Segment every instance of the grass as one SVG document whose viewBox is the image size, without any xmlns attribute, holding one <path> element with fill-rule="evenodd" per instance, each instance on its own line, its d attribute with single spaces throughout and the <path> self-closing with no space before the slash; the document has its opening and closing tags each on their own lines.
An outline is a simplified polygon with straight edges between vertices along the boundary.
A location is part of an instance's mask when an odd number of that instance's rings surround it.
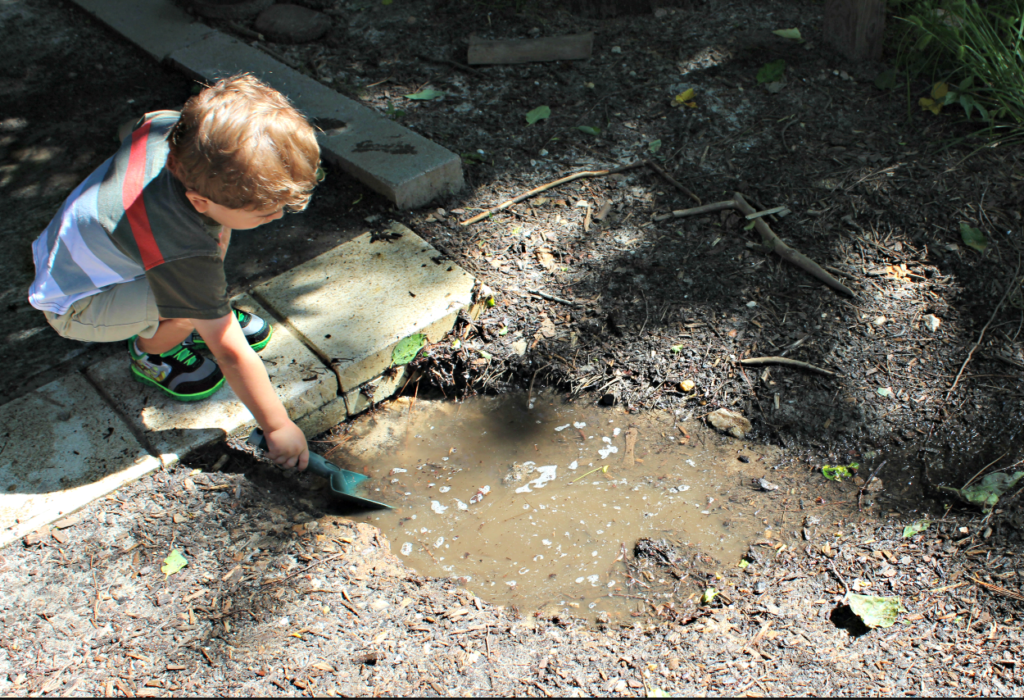
<svg viewBox="0 0 1024 700">
<path fill-rule="evenodd" d="M 891 8 L 908 27 L 898 50 L 897 64 L 908 74 L 908 99 L 912 79 L 927 79 L 932 85 L 930 96 L 918 99 L 919 107 L 938 113 L 944 107 L 961 107 L 966 119 L 983 125 L 993 138 L 1010 133 L 1017 139 L 1024 139 L 1024 0 L 992 0 L 982 3 L 964 0 L 918 0 L 891 2 Z"/>
</svg>

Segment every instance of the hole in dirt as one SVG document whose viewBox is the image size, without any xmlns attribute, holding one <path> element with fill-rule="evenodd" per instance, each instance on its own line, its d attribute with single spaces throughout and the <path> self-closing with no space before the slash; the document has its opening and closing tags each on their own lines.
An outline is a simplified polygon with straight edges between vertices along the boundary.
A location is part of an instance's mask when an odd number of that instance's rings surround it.
<svg viewBox="0 0 1024 700">
<path fill-rule="evenodd" d="M 699 587 L 700 570 L 737 564 L 782 501 L 782 492 L 758 492 L 751 482 L 770 473 L 785 458 L 781 450 L 720 436 L 695 421 L 686 422 L 669 412 L 630 415 L 619 408 L 575 405 L 552 393 L 471 398 L 463 402 L 399 400 L 356 422 L 326 458 L 341 467 L 371 476 L 365 496 L 391 505 L 395 509 L 352 516 L 382 529 L 396 555 L 419 574 L 458 579 L 470 591 L 491 603 L 550 614 L 629 623 L 649 603 L 656 608 L 682 605 Z"/>
<path fill-rule="evenodd" d="M 833 609 L 830 615 L 830 620 L 837 628 L 846 630 L 853 637 L 859 637 L 867 634 L 870 630 L 856 614 L 852 610 L 850 605 L 840 605 Z"/>
</svg>

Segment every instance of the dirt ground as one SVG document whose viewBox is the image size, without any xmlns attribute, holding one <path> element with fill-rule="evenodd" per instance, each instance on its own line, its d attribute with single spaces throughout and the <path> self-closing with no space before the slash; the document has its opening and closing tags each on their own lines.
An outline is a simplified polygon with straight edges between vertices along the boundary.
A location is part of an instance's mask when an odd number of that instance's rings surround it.
<svg viewBox="0 0 1024 700">
<path fill-rule="evenodd" d="M 614 20 L 582 19 L 526 3 L 480 5 L 454 0 L 302 3 L 326 9 L 335 27 L 320 43 L 266 46 L 279 57 L 464 156 L 468 187 L 432 208 L 407 213 L 333 172 L 307 212 L 233 242 L 228 277 L 239 290 L 393 217 L 406 223 L 496 291 L 497 306 L 459 325 L 460 347 L 435 346 L 419 366 L 430 385 L 449 396 L 556 384 L 584 401 L 614 401 L 637 410 L 677 410 L 696 418 L 722 406 L 742 411 L 755 424 L 751 438 L 775 442 L 803 455 L 788 472 L 794 492 L 740 570 L 734 562 L 688 561 L 691 578 L 666 607 L 655 605 L 640 584 L 635 627 L 603 629 L 491 607 L 452 581 L 423 579 L 404 570 L 379 532 L 338 515 L 332 527 L 303 525 L 331 512 L 305 480 L 282 476 L 235 452 L 218 472 L 216 455 L 199 455 L 181 469 L 152 476 L 82 511 L 78 521 L 35 542 L 1 551 L 0 691 L 6 694 L 503 694 L 508 695 L 655 694 L 1020 694 L 1020 506 L 1012 499 L 987 519 L 944 503 L 933 487 L 962 484 L 982 468 L 1009 469 L 1021 458 L 1021 295 L 1014 278 L 1021 249 L 1020 148 L 939 147 L 965 132 L 952 114 L 908 113 L 906 95 L 878 90 L 872 82 L 886 64 L 851 65 L 820 45 L 820 4 L 810 2 L 700 3 L 695 9 Z M 24 302 L 32 271 L 28 246 L 68 192 L 112 151 L 115 125 L 139 112 L 180 104 L 192 90 L 188 80 L 155 64 L 68 4 L 11 2 L 0 8 L 0 178 L 4 324 L 0 397 L 10 399 L 112 349 L 63 344 Z M 792 213 L 770 222 L 776 233 L 857 292 L 849 299 L 756 247 L 740 216 L 654 217 L 697 203 L 646 166 L 563 185 L 469 227 L 464 219 L 565 174 L 631 164 L 650 157 L 705 204 L 742 192 L 759 209 L 786 205 Z M 594 30 L 595 54 L 589 61 L 464 68 L 467 37 L 551 36 Z M 836 496 L 813 467 L 852 460 L 885 465 L 879 475 L 896 498 L 888 511 L 858 512 L 855 487 Z M 841 601 L 847 589 L 899 596 L 907 612 L 889 629 L 857 629 Z M 741 358 L 783 355 L 835 372 L 832 376 L 779 366 L 743 367 Z M 765 61 L 786 59 L 786 84 L 772 94 L 754 80 Z M 960 240 L 961 222 L 983 229 L 990 245 L 980 254 Z M 182 551 L 190 565 L 167 577 L 159 570 L 172 548 Z M 931 510 L 933 525 L 905 540 L 901 528 Z M 797 45 L 770 32 L 795 26 L 811 41 Z M 446 93 L 429 103 L 404 98 L 428 86 Z M 548 104 L 551 117 L 529 126 L 525 113 Z M 710 584 L 725 593 L 706 606 L 695 597 Z M 987 333 L 952 390 L 957 374 L 987 322 Z M 696 107 L 678 106 L 673 98 L 690 87 Z M 820 518 L 815 498 L 829 502 L 829 517 Z"/>
</svg>

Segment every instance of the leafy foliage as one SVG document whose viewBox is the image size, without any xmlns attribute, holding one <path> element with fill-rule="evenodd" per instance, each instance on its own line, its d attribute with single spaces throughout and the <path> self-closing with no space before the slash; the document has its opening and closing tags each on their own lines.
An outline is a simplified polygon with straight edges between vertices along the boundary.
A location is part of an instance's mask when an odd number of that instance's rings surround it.
<svg viewBox="0 0 1024 700">
<path fill-rule="evenodd" d="M 922 77 L 936 83 L 931 96 L 920 100 L 921 107 L 938 114 L 942 106 L 959 105 L 967 119 L 979 121 L 991 129 L 1009 129 L 1024 137 L 1024 4 L 1024 0 L 991 0 L 985 3 L 963 0 L 918 0 L 900 3 L 897 9 L 908 30 L 901 44 L 897 62 L 911 78 Z M 937 84 L 943 84 L 942 95 L 935 95 Z"/>
</svg>

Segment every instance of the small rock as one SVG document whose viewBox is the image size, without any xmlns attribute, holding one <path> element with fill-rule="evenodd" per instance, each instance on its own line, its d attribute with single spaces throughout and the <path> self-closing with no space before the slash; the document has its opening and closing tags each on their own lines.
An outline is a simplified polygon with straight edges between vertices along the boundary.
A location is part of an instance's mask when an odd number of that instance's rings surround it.
<svg viewBox="0 0 1024 700">
<path fill-rule="evenodd" d="M 274 0 L 191 0 L 191 4 L 200 15 L 213 19 L 237 20 L 250 18 L 273 4 Z"/>
<path fill-rule="evenodd" d="M 757 581 L 754 586 L 754 590 L 757 595 L 761 595 L 765 593 L 768 589 L 768 585 L 763 581 Z"/>
<path fill-rule="evenodd" d="M 677 657 L 673 657 L 668 660 L 667 666 L 669 670 L 674 671 L 679 669 L 681 665 L 680 659 Z"/>
<path fill-rule="evenodd" d="M 81 520 L 80 516 L 76 514 L 76 515 L 69 516 L 59 520 L 53 523 L 53 527 L 60 529 L 64 529 L 72 526 L 76 524 Z"/>
<path fill-rule="evenodd" d="M 163 607 L 167 605 L 171 602 L 172 598 L 171 594 L 167 592 L 160 592 L 156 595 L 154 603 L 158 607 Z"/>
<path fill-rule="evenodd" d="M 941 323 L 941 319 L 932 314 L 929 314 L 921 317 L 929 331 L 933 332 L 933 333 L 937 331 Z"/>
<path fill-rule="evenodd" d="M 260 13 L 254 24 L 256 31 L 264 34 L 273 41 L 281 43 L 306 43 L 321 38 L 331 27 L 331 20 L 327 15 L 301 6 L 289 4 L 279 4 L 271 6 Z"/>
<path fill-rule="evenodd" d="M 312 532 L 318 530 L 320 526 L 319 522 L 315 521 L 316 520 L 312 520 L 305 523 L 305 528 L 307 532 Z"/>
<path fill-rule="evenodd" d="M 383 610 L 389 606 L 388 602 L 384 600 L 379 599 L 374 601 L 370 604 L 370 608 L 375 612 L 379 612 Z"/>
<path fill-rule="evenodd" d="M 308 513 L 302 511 L 295 513 L 292 517 L 293 522 L 300 523 L 307 523 L 313 519 Z"/>
<path fill-rule="evenodd" d="M 744 455 L 738 455 L 738 460 L 743 463 L 748 463 L 750 462 L 750 458 L 748 456 Z"/>
<path fill-rule="evenodd" d="M 51 535 L 51 529 L 49 525 L 43 527 L 28 535 L 24 539 L 24 544 L 27 546 L 31 546 L 36 545 L 48 539 Z"/>
<path fill-rule="evenodd" d="M 757 479 L 757 482 L 759 487 L 764 491 L 774 491 L 779 489 L 779 486 L 772 483 L 763 478 Z"/>
<path fill-rule="evenodd" d="M 611 53 L 616 54 L 620 54 L 623 52 L 622 51 L 621 47 L 617 46 L 613 46 L 610 50 Z"/>
<path fill-rule="evenodd" d="M 527 349 L 527 340 L 521 339 L 512 343 L 512 350 L 519 356 L 524 355 Z"/>
<path fill-rule="evenodd" d="M 681 391 L 685 393 L 692 393 L 695 389 L 695 383 L 691 380 L 687 379 L 680 382 L 678 386 Z"/>
<path fill-rule="evenodd" d="M 751 422 L 741 414 L 727 409 L 722 408 L 711 413 L 707 417 L 712 426 L 718 430 L 726 433 L 736 438 L 741 439 L 751 430 Z"/>
</svg>

